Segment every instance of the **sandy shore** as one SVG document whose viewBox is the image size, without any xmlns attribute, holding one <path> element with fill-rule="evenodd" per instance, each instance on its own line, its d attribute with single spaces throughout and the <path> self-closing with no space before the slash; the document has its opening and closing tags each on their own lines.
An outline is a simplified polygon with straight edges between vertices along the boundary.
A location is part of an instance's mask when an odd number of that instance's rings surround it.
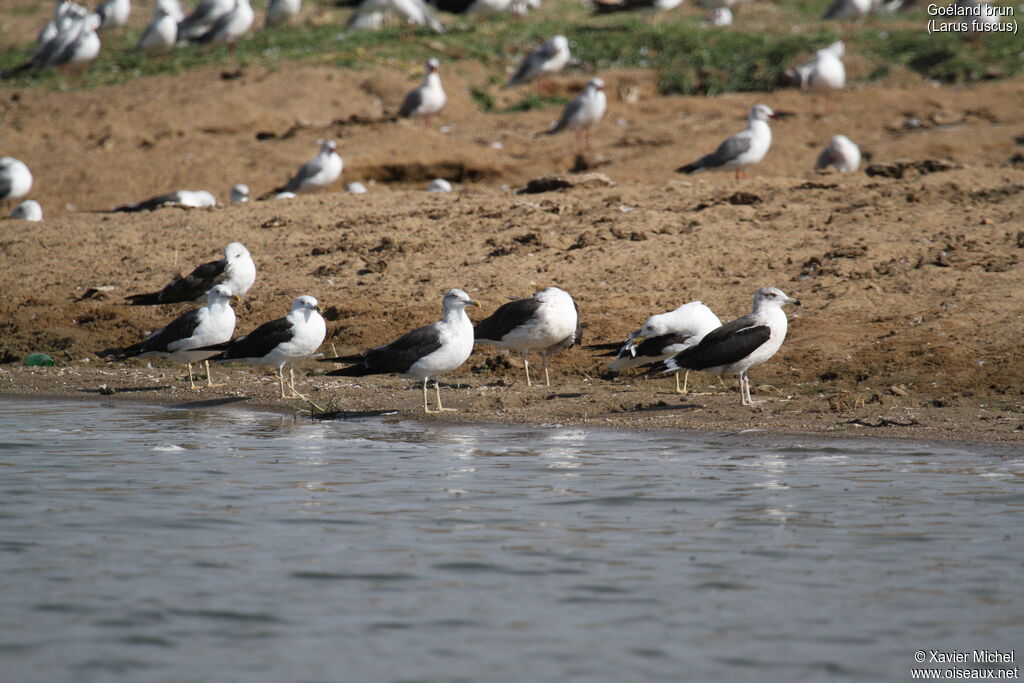
<svg viewBox="0 0 1024 683">
<path fill-rule="evenodd" d="M 1024 171 L 1011 160 L 1024 127 L 1020 79 L 957 89 L 915 84 L 864 87 L 835 99 L 839 112 L 825 120 L 810 101 L 793 92 L 699 98 L 642 97 L 635 105 L 614 100 L 590 160 L 607 179 L 540 194 L 515 194 L 530 178 L 570 168 L 571 139 L 532 140 L 555 111 L 487 115 L 473 108 L 467 93 L 475 68 L 469 63 L 449 68 L 451 105 L 437 126 L 453 123 L 450 132 L 403 123 L 343 123 L 371 113 L 371 101 L 399 99 L 413 76 L 381 70 L 368 93 L 363 72 L 345 76 L 320 67 L 284 67 L 222 83 L 216 107 L 200 84 L 218 75 L 201 70 L 181 75 L 173 92 L 149 80 L 79 93 L 26 92 L 3 102 L 5 121 L 19 133 L 8 152 L 32 166 L 48 219 L 38 226 L 1 221 L 0 392 L 53 396 L 97 395 L 101 384 L 116 390 L 115 397 L 175 403 L 229 400 L 280 407 L 274 378 L 246 368 L 220 371 L 227 387 L 193 393 L 184 386 L 184 369 L 154 363 L 103 364 L 94 351 L 133 342 L 188 308 L 124 307 L 124 295 L 160 288 L 174 273 L 219 256 L 228 241 L 243 241 L 257 261 L 258 281 L 238 309 L 239 333 L 285 313 L 296 294 L 318 297 L 329 321 L 327 352 L 354 352 L 436 319 L 442 292 L 460 286 L 484 303 L 483 316 L 505 301 L 553 284 L 571 291 L 581 307 L 586 344 L 620 340 L 649 315 L 700 298 L 726 320 L 748 312 L 754 289 L 772 284 L 801 299 L 781 353 L 751 374 L 755 394 L 770 401 L 753 411 L 740 406 L 735 390 L 689 396 L 671 394 L 671 381 L 609 375 L 602 359 L 579 347 L 553 359 L 553 387 L 524 387 L 520 362 L 488 350 L 477 351 L 444 394 L 460 410 L 445 420 L 588 424 L 638 429 L 745 430 L 1024 442 L 1024 232 Z M 318 137 L 339 138 L 347 169 L 341 184 L 316 196 L 190 211 L 172 208 L 136 215 L 98 213 L 102 209 L 176 188 L 208 187 L 221 193 L 234 182 L 247 182 L 256 196 L 280 183 L 315 150 Z M 724 175 L 681 177 L 671 171 L 743 124 L 746 108 L 755 100 L 795 114 L 774 124 L 775 142 L 767 160 L 743 183 Z M 421 395 L 394 377 L 352 382 L 312 375 L 303 381 L 310 398 L 327 410 L 396 409 L 415 416 Z M 838 131 L 858 141 L 874 162 L 947 160 L 951 163 L 909 165 L 900 177 L 815 173 L 809 170 L 821 146 Z M 331 98 L 308 101 L 302 112 L 272 105 L 293 92 L 330 88 Z M 453 179 L 459 192 L 433 196 L 422 189 L 434 175 Z M 22 358 L 37 350 L 54 356 L 56 368 L 22 368 Z M 371 182 L 369 195 L 347 195 L 342 182 Z M 926 125 L 910 130 L 901 125 L 911 114 Z M 225 129 L 226 106 L 243 113 Z M 70 139 L 80 146 L 69 155 L 57 141 Z M 610 93 L 626 74 L 608 74 Z M 699 389 L 714 378 L 694 376 Z"/>
</svg>

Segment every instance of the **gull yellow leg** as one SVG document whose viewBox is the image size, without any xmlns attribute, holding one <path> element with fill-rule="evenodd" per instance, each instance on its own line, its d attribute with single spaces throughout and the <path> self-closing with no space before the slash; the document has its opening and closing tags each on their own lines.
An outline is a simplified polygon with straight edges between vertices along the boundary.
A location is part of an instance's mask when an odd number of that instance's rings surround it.
<svg viewBox="0 0 1024 683">
<path fill-rule="evenodd" d="M 208 360 L 204 361 L 205 365 L 207 382 L 207 387 L 216 387 L 225 386 L 222 384 L 216 384 L 212 382 L 212 378 L 210 370 L 210 365 Z"/>
<path fill-rule="evenodd" d="M 452 412 L 457 412 L 457 409 L 451 408 L 446 408 L 442 406 L 439 388 L 439 384 L 437 379 L 435 377 L 435 389 L 437 405 L 437 412 L 443 412 L 447 411 Z"/>
<path fill-rule="evenodd" d="M 198 387 L 195 384 L 193 378 L 193 372 L 192 367 L 190 362 L 187 362 L 187 367 L 188 375 L 190 383 L 190 388 L 197 391 Z"/>
<path fill-rule="evenodd" d="M 529 369 L 528 355 L 524 353 L 524 365 L 528 387 L 533 386 L 530 378 Z"/>
</svg>

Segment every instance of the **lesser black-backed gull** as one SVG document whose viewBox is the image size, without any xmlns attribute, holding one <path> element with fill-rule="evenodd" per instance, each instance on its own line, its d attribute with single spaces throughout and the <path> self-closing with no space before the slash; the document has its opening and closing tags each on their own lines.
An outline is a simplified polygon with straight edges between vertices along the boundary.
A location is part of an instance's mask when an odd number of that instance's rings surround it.
<svg viewBox="0 0 1024 683">
<path fill-rule="evenodd" d="M 178 275 L 173 281 L 157 292 L 126 296 L 127 303 L 131 305 L 158 305 L 183 302 L 202 301 L 209 290 L 217 284 L 226 284 L 236 296 L 243 296 L 255 282 L 256 268 L 249 252 L 241 243 L 232 242 L 224 250 L 224 258 L 199 265 L 187 276 Z"/>
<path fill-rule="evenodd" d="M 185 362 L 188 367 L 190 386 L 196 388 L 192 376 L 192 363 L 205 360 L 216 354 L 217 350 L 207 350 L 203 348 L 230 340 L 237 319 L 231 305 L 231 299 L 237 299 L 228 286 L 220 284 L 210 289 L 205 306 L 187 312 L 175 319 L 164 328 L 150 335 L 146 340 L 128 347 L 108 349 L 99 353 L 101 357 L 113 357 L 117 359 L 161 357 L 177 362 Z M 213 387 L 209 365 L 206 361 L 207 386 Z"/>
<path fill-rule="evenodd" d="M 577 306 L 569 293 L 557 287 L 550 287 L 527 298 L 514 300 L 503 305 L 474 327 L 476 342 L 522 353 L 528 386 L 532 386 L 529 370 L 528 355 L 531 351 L 540 354 L 544 370 L 546 386 L 550 386 L 548 356 L 580 343 L 582 338 L 582 331 Z"/>
<path fill-rule="evenodd" d="M 748 116 L 748 127 L 742 131 L 731 136 L 721 143 L 715 151 L 702 157 L 694 162 L 679 168 L 675 172 L 686 174 L 693 174 L 705 171 L 726 170 L 735 170 L 736 178 L 746 177 L 746 168 L 762 161 L 771 146 L 772 134 L 767 122 L 776 115 L 767 105 L 757 104 L 750 109 Z"/>
<path fill-rule="evenodd" d="M 437 378 L 458 368 L 467 360 L 473 349 L 473 326 L 465 310 L 466 306 L 480 306 L 461 289 L 450 289 L 443 297 L 443 319 L 407 333 L 389 344 L 372 348 L 355 355 L 325 359 L 322 362 L 354 363 L 353 365 L 326 373 L 333 376 L 364 376 L 376 374 L 393 374 L 423 380 L 423 408 L 425 413 L 455 410 L 442 406 Z M 437 411 L 429 409 L 427 399 L 427 384 L 432 377 L 435 382 Z"/>
<path fill-rule="evenodd" d="M 750 396 L 748 370 L 768 360 L 778 351 L 786 337 L 788 319 L 781 307 L 787 303 L 800 304 L 799 300 L 793 299 L 775 287 L 763 287 L 755 293 L 752 313 L 727 323 L 705 335 L 700 343 L 650 367 L 653 373 L 678 372 L 684 370 L 698 370 L 719 374 L 735 374 L 739 376 L 742 405 L 755 405 Z"/>
<path fill-rule="evenodd" d="M 632 332 L 621 346 L 607 354 L 616 356 L 609 364 L 610 369 L 616 371 L 664 360 L 698 344 L 705 335 L 723 324 L 709 307 L 699 301 L 691 301 L 671 311 L 650 316 L 639 329 Z M 679 372 L 675 373 L 675 389 L 677 393 L 686 394 L 688 370 L 681 388 L 679 382 Z M 617 345 L 607 344 L 594 347 L 615 349 Z"/>
<path fill-rule="evenodd" d="M 209 359 L 218 362 L 240 362 L 245 364 L 277 367 L 282 398 L 304 398 L 296 391 L 294 383 L 294 364 L 311 357 L 321 345 L 326 335 L 326 325 L 316 299 L 308 295 L 302 295 L 295 299 L 287 316 L 262 324 L 251 332 L 225 343 L 208 348 L 221 351 Z M 289 387 L 292 392 L 291 396 L 286 395 L 282 368 L 289 365 Z"/>
</svg>

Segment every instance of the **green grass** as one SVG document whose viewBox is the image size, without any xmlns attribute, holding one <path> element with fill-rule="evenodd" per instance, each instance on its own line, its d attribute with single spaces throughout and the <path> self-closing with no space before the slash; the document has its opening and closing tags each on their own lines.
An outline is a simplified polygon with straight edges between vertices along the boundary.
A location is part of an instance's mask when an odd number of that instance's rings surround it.
<svg viewBox="0 0 1024 683">
<path fill-rule="evenodd" d="M 288 27 L 270 31 L 254 30 L 241 44 L 234 58 L 222 47 L 192 46 L 178 49 L 165 57 L 145 57 L 131 52 L 138 32 L 103 37 L 107 44 L 85 77 L 67 77 L 49 69 L 3 81 L 2 86 L 58 89 L 120 83 L 139 77 L 174 73 L 209 65 L 238 66 L 279 64 L 294 61 L 355 69 L 390 64 L 405 68 L 432 55 L 446 61 L 477 60 L 493 71 L 488 84 L 474 88 L 473 97 L 484 110 L 495 110 L 494 90 L 503 79 L 505 66 L 516 62 L 526 50 L 558 32 L 568 36 L 582 74 L 614 68 L 648 68 L 657 72 L 660 92 L 667 95 L 762 91 L 774 90 L 781 72 L 846 31 L 849 53 L 865 56 L 874 64 L 867 81 L 886 77 L 892 63 L 905 65 L 923 76 L 945 82 L 967 82 L 1024 73 L 1020 42 L 1011 34 L 991 34 L 983 41 L 969 42 L 956 35 L 927 35 L 922 16 L 898 17 L 850 25 L 816 21 L 827 2 L 823 0 L 785 0 L 782 6 L 753 17 L 749 26 L 775 26 L 778 30 L 757 30 L 750 28 L 711 29 L 701 26 L 699 14 L 678 12 L 655 24 L 642 17 L 590 17 L 572 2 L 555 5 L 523 21 L 500 20 L 471 24 L 444 15 L 452 30 L 441 36 L 419 30 L 412 39 L 403 40 L 405 29 L 395 28 L 376 33 L 356 33 L 337 40 L 343 24 Z M 32 45 L 0 49 L 0 71 L 16 66 L 30 55 Z M 554 106 L 561 101 L 528 97 L 512 107 L 520 109 Z M 803 27 L 799 34 L 788 30 L 794 23 Z"/>
</svg>

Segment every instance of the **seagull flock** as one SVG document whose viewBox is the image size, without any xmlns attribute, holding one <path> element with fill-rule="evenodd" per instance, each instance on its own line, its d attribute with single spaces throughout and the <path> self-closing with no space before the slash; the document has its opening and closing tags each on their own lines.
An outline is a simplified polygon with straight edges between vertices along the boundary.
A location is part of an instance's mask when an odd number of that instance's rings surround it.
<svg viewBox="0 0 1024 683">
<path fill-rule="evenodd" d="M 246 334 L 235 336 L 236 316 L 231 304 L 249 292 L 256 282 L 256 266 L 247 248 L 235 241 L 225 248 L 223 258 L 201 264 L 158 290 L 125 297 L 127 306 L 161 306 L 203 301 L 136 344 L 98 352 L 107 360 L 160 357 L 188 365 L 189 385 L 196 390 L 191 364 L 204 362 L 207 387 L 213 387 L 209 361 L 276 367 L 282 398 L 305 398 L 295 387 L 294 364 L 317 356 L 328 332 L 317 298 L 305 293 L 295 298 L 286 316 L 260 324 Z M 580 309 L 569 291 L 553 286 L 497 307 L 490 315 L 474 323 L 465 309 L 482 305 L 461 289 L 449 289 L 442 298 L 442 319 L 410 331 L 391 342 L 353 354 L 317 359 L 338 366 L 325 374 L 346 377 L 391 374 L 421 381 L 424 413 L 452 410 L 442 405 L 438 379 L 460 368 L 479 344 L 521 355 L 527 388 L 533 386 L 528 355 L 535 352 L 541 359 L 545 386 L 550 386 L 549 357 L 583 343 Z M 755 291 L 752 312 L 724 323 L 704 302 L 690 301 L 671 311 L 652 315 L 623 341 L 586 347 L 603 351 L 613 372 L 636 368 L 648 375 L 674 375 L 676 392 L 686 394 L 691 370 L 738 377 L 741 404 L 754 406 L 747 372 L 776 355 L 786 338 L 788 321 L 782 305 L 801 303 L 773 286 Z M 203 0 L 186 16 L 177 0 L 155 0 L 153 18 L 135 48 L 144 53 L 164 53 L 182 44 L 221 43 L 233 47 L 256 21 L 249 0 Z M 57 0 L 52 18 L 39 34 L 35 55 L 11 73 L 88 64 L 100 50 L 98 33 L 124 25 L 131 10 L 130 0 L 106 0 L 93 13 L 71 0 Z M 676 172 L 734 171 L 738 180 L 767 156 L 773 140 L 769 121 L 777 117 L 769 106 L 757 103 L 749 109 L 747 127 Z M 578 154 L 591 149 L 592 132 L 608 111 L 604 79 L 593 76 L 542 136 L 574 131 Z M 259 199 L 283 199 L 329 187 L 341 177 L 345 165 L 334 140 L 318 140 L 319 153 L 300 167 L 289 180 Z M 389 16 L 442 33 L 444 28 L 423 0 L 340 0 L 338 4 L 357 8 L 348 27 L 355 29 L 379 27 Z M 557 34 L 528 52 L 505 84 L 505 89 L 535 82 L 542 91 L 549 88 L 548 78 L 573 62 L 568 37 Z M 788 74 L 793 83 L 811 94 L 824 95 L 845 88 L 844 43 L 838 41 L 817 51 L 812 61 L 794 67 Z M 423 120 L 428 127 L 447 104 L 437 58 L 426 60 L 422 84 L 405 95 L 396 117 Z M 121 212 L 152 211 L 168 205 L 190 208 L 217 206 L 216 196 L 206 190 L 178 190 L 112 209 Z M 537 0 L 432 0 L 439 10 L 472 14 L 524 13 L 538 4 Z M 0 202 L 9 203 L 26 197 L 33 187 L 33 174 L 22 161 L 5 156 L 0 159 Z M 861 151 L 847 136 L 835 135 L 818 157 L 814 168 L 851 172 L 860 168 Z M 593 11 L 600 14 L 638 10 L 661 12 L 677 7 L 679 0 L 596 0 Z M 265 17 L 265 27 L 285 25 L 301 11 L 301 0 L 269 0 Z M 837 0 L 829 18 L 858 16 L 879 7 L 871 0 Z M 718 26 L 730 23 L 735 0 L 704 0 Z M 34 200 L 23 200 L 10 215 L 15 218 L 42 221 L 42 209 Z M 237 184 L 230 191 L 231 202 L 249 201 L 249 186 Z M 452 191 L 451 185 L 441 178 L 431 183 L 430 191 Z M 362 183 L 349 183 L 349 193 L 367 192 Z M 434 380 L 435 408 L 429 406 L 428 385 Z"/>
</svg>

